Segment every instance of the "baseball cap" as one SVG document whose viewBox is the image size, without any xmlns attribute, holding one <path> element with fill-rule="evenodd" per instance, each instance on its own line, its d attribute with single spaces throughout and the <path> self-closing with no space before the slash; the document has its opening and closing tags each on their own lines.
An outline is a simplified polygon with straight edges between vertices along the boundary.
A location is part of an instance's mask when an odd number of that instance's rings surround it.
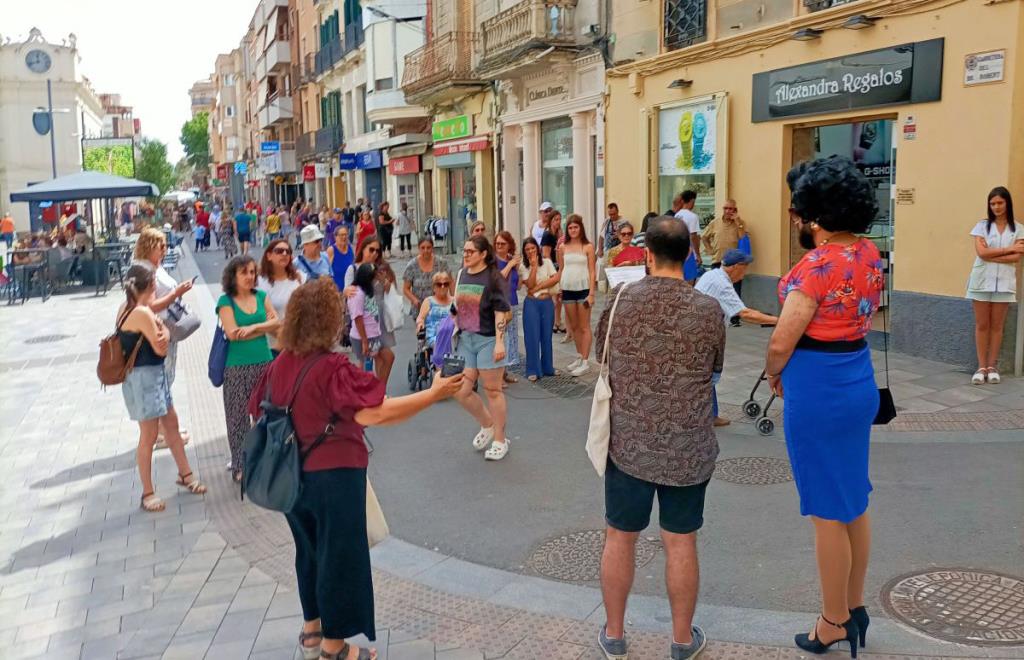
<svg viewBox="0 0 1024 660">
<path fill-rule="evenodd" d="M 545 211 L 552 210 L 553 208 L 552 204 L 547 201 L 543 201 L 545 202 L 542 202 L 539 208 L 540 211 Z"/>
<path fill-rule="evenodd" d="M 320 229 L 315 225 L 310 224 L 303 227 L 300 233 L 300 239 L 302 244 L 305 244 L 315 242 L 322 241 L 324 237 Z"/>
<path fill-rule="evenodd" d="M 723 266 L 731 266 L 741 264 L 748 264 L 753 261 L 753 257 L 745 252 L 738 249 L 731 249 L 724 254 L 722 262 Z"/>
</svg>

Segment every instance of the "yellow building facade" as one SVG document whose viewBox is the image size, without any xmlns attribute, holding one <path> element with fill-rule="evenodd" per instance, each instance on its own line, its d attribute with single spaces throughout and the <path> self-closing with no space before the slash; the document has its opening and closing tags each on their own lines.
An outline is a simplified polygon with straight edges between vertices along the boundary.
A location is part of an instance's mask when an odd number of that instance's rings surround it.
<svg viewBox="0 0 1024 660">
<path fill-rule="evenodd" d="M 719 214 L 726 198 L 735 199 L 752 238 L 755 261 L 745 282 L 744 297 L 750 307 L 776 309 L 775 283 L 801 255 L 788 220 L 789 195 L 784 176 L 794 164 L 813 157 L 839 154 L 851 157 L 877 188 L 881 212 L 869 233 L 889 255 L 891 265 L 890 334 L 896 349 L 929 358 L 973 364 L 973 310 L 964 295 L 974 253 L 970 230 L 985 215 L 987 193 L 1002 184 L 1024 201 L 1024 53 L 1020 48 L 1024 27 L 1024 1 L 856 0 L 844 4 L 781 0 L 759 22 L 741 22 L 734 0 L 708 0 L 705 41 L 666 52 L 668 3 L 642 3 L 639 9 L 613 17 L 613 29 L 621 42 L 642 45 L 653 23 L 662 26 L 655 56 L 622 64 L 608 71 L 605 126 L 607 195 L 628 218 L 666 209 L 673 194 L 688 188 L 698 191 L 697 211 L 704 223 Z M 1007 367 L 1014 357 L 1016 311 L 1011 311 L 1003 344 Z"/>
</svg>

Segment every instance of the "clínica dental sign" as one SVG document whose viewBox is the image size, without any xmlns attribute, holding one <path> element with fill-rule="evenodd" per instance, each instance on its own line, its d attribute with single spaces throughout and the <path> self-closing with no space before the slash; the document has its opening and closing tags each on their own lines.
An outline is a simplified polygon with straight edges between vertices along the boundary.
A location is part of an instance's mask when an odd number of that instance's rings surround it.
<svg viewBox="0 0 1024 660">
<path fill-rule="evenodd" d="M 890 105 L 940 101 L 944 40 L 940 39 L 906 44 L 755 74 L 753 81 L 752 121 L 761 122 L 782 118 Z"/>
</svg>

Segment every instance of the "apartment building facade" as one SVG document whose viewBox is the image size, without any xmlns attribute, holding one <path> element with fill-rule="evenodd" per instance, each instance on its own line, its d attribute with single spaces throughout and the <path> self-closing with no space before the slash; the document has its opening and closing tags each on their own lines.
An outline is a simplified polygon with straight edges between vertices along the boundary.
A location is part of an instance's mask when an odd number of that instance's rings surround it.
<svg viewBox="0 0 1024 660">
<path fill-rule="evenodd" d="M 756 258 L 742 290 L 750 307 L 770 310 L 777 305 L 776 282 L 802 254 L 788 219 L 789 196 L 784 177 L 791 166 L 808 158 L 838 154 L 852 157 L 875 187 L 881 213 L 869 232 L 887 258 L 891 296 L 887 298 L 891 345 L 902 352 L 947 361 L 974 364 L 973 316 L 964 292 L 974 253 L 968 231 L 985 213 L 987 192 L 999 184 L 1019 193 L 1024 185 L 1024 52 L 1019 47 L 1024 27 L 1024 4 L 922 0 L 799 0 L 771 3 L 748 0 L 666 0 L 615 3 L 613 57 L 618 65 L 608 72 L 606 173 L 609 194 L 629 218 L 667 208 L 672 195 L 688 188 L 698 191 L 697 211 L 705 223 L 718 213 L 727 197 L 735 199 L 751 235 Z M 1024 352 L 1020 334 L 1005 343 L 1004 367 Z M 1005 333 L 1012 338 L 1021 310 L 1015 305 Z"/>
</svg>

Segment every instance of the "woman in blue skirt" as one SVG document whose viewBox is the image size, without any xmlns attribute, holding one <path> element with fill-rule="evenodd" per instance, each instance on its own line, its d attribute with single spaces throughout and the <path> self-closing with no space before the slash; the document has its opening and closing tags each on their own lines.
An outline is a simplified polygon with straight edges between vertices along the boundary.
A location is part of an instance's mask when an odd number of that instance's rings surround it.
<svg viewBox="0 0 1024 660">
<path fill-rule="evenodd" d="M 856 235 L 865 232 L 878 213 L 873 187 L 848 158 L 833 157 L 797 165 L 786 177 L 792 193 L 790 215 L 799 232 L 800 245 L 809 251 L 779 283 L 779 295 L 783 308 L 768 348 L 766 370 L 772 390 L 785 398 L 784 420 L 786 443 L 803 515 L 810 516 L 814 524 L 817 560 L 824 608 L 811 633 L 798 634 L 794 640 L 801 649 L 822 654 L 837 642 L 847 641 L 855 658 L 858 640 L 863 647 L 869 620 L 862 598 L 870 546 L 868 499 L 872 488 L 869 478 L 869 446 L 871 426 L 880 402 L 866 339 L 884 287 L 880 254 L 872 242 Z"/>
</svg>

